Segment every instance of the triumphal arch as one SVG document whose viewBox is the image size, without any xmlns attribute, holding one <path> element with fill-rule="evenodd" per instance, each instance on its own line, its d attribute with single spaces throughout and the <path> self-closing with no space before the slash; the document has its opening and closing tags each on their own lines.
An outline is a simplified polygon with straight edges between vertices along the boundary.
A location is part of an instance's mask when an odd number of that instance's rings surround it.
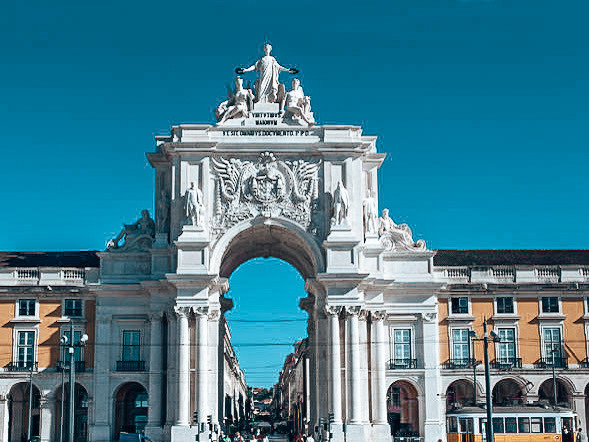
<svg viewBox="0 0 589 442">
<path fill-rule="evenodd" d="M 429 397 L 420 414 L 427 442 L 438 438 L 441 417 L 437 337 L 435 287 L 431 271 L 433 254 L 422 241 L 415 241 L 408 225 L 396 225 L 385 210 L 379 213 L 377 173 L 386 155 L 377 151 L 377 137 L 363 135 L 361 127 L 350 125 L 321 125 L 315 121 L 310 99 L 296 77 L 297 69 L 282 67 L 264 46 L 265 55 L 248 68 L 237 68 L 229 97 L 216 107 L 217 124 L 183 124 L 173 127 L 169 135 L 156 137 L 157 148 L 147 156 L 156 173 L 156 210 L 154 222 L 146 212 L 137 223 L 126 226 L 101 255 L 101 280 L 104 291 L 119 289 L 124 282 L 138 281 L 150 295 L 150 310 L 156 318 L 160 311 L 172 312 L 165 343 L 157 332 L 151 334 L 164 345 L 151 347 L 151 352 L 165 351 L 170 374 L 163 406 L 151 403 L 150 416 L 157 416 L 165 405 L 169 427 L 146 429 L 158 440 L 193 440 L 197 431 L 201 431 L 200 440 L 208 440 L 209 425 L 201 425 L 209 416 L 213 424 L 223 422 L 222 341 L 220 322 L 232 303 L 226 296 L 229 276 L 240 264 L 254 257 L 276 257 L 291 263 L 305 279 L 308 296 L 300 304 L 309 314 L 308 327 L 311 356 L 311 388 L 310 429 L 331 418 L 332 441 L 366 442 L 391 440 L 387 420 L 386 337 L 384 323 L 391 298 L 403 298 L 407 311 L 397 311 L 399 315 L 418 312 L 419 339 L 432 343 L 423 354 L 423 367 L 415 381 L 422 397 Z M 161 378 L 148 379 L 150 397 L 160 397 Z M 150 372 L 161 366 L 161 356 L 152 355 Z"/>
</svg>

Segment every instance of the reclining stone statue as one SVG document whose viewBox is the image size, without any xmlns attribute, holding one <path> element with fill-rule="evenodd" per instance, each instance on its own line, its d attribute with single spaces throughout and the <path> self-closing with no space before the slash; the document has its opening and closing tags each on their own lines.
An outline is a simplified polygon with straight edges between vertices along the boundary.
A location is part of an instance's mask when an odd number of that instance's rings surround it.
<svg viewBox="0 0 589 442">
<path fill-rule="evenodd" d="M 151 218 L 148 210 L 143 210 L 141 219 L 132 224 L 125 224 L 118 236 L 108 241 L 107 246 L 107 250 L 120 249 L 128 249 L 132 248 L 143 249 L 147 249 L 151 247 L 153 237 L 155 236 L 155 223 Z M 125 239 L 125 243 L 120 247 L 118 243 L 123 238 Z"/>
</svg>

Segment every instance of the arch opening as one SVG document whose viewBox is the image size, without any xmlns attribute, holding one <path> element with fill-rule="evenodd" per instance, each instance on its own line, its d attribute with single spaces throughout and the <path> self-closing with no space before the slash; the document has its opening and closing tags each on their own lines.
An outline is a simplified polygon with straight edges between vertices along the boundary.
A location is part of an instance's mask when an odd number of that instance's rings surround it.
<svg viewBox="0 0 589 442">
<path fill-rule="evenodd" d="M 494 406 L 512 406 L 523 405 L 525 401 L 525 394 L 521 385 L 516 381 L 512 379 L 503 379 L 498 381 L 493 388 L 492 395 L 492 402 Z"/>
<path fill-rule="evenodd" d="M 75 382 L 74 399 L 74 442 L 86 442 L 88 439 L 88 393 L 84 386 Z M 55 440 L 69 440 L 69 382 L 64 382 L 62 391 L 61 385 L 56 393 L 55 412 L 54 434 Z"/>
<path fill-rule="evenodd" d="M 568 384 L 564 381 L 562 379 L 556 378 L 556 405 L 565 408 L 572 408 L 572 393 Z M 554 383 L 552 379 L 548 379 L 541 384 L 539 388 L 539 400 L 550 404 L 554 405 Z"/>
<path fill-rule="evenodd" d="M 31 437 L 40 436 L 40 391 L 33 383 L 32 390 L 32 403 L 30 400 L 30 384 L 26 382 L 21 382 L 12 386 L 8 395 L 8 409 L 9 415 L 8 426 L 9 442 L 19 442 L 23 440 L 27 440 L 29 421 L 31 425 Z"/>
<path fill-rule="evenodd" d="M 474 389 L 472 381 L 464 379 L 460 379 L 451 383 L 448 387 L 446 393 L 446 409 L 449 410 L 458 409 L 470 406 L 474 406 L 476 402 Z"/>
<path fill-rule="evenodd" d="M 387 392 L 387 417 L 392 435 L 396 437 L 419 437 L 419 413 L 418 392 L 412 384 L 406 381 L 400 380 L 391 384 Z"/>
<path fill-rule="evenodd" d="M 121 433 L 139 433 L 144 430 L 147 423 L 148 415 L 148 394 L 145 388 L 140 384 L 136 382 L 129 382 L 120 386 L 115 395 L 115 430 L 114 439 L 119 440 Z"/>
<path fill-rule="evenodd" d="M 298 270 L 305 280 L 314 276 L 323 269 L 321 263 L 322 259 L 321 253 L 312 239 L 306 238 L 307 234 L 285 226 L 274 224 L 269 222 L 254 225 L 236 234 L 224 249 L 219 268 L 219 275 L 227 278 L 242 264 L 254 258 L 262 257 L 266 258 L 273 257 L 286 261 Z"/>
</svg>

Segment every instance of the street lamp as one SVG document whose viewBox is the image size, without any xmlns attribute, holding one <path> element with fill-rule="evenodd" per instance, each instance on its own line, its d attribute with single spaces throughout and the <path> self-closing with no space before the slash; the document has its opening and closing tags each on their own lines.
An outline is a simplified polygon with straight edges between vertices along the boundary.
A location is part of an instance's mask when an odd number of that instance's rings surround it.
<svg viewBox="0 0 589 442">
<path fill-rule="evenodd" d="M 88 334 L 83 334 L 80 338 L 78 343 L 74 342 L 74 325 L 72 320 L 71 322 L 69 343 L 68 350 L 70 366 L 69 381 L 69 413 L 68 429 L 69 427 L 68 438 L 69 442 L 74 442 L 74 423 L 75 379 L 75 345 L 82 346 L 88 341 Z M 64 335 L 62 338 L 62 342 L 67 343 L 69 339 Z"/>
<path fill-rule="evenodd" d="M 500 338 L 494 331 L 488 332 L 486 316 L 483 321 L 483 329 L 484 335 L 482 339 L 484 345 L 484 354 L 485 376 L 486 400 L 486 412 L 487 416 L 486 431 L 486 442 L 494 442 L 494 436 L 492 424 L 492 394 L 490 386 L 490 371 L 488 349 L 489 333 L 493 342 L 500 342 Z M 472 333 L 476 336 L 476 333 L 472 332 L 469 334 L 473 340 L 482 340 L 479 338 L 473 337 Z"/>
<path fill-rule="evenodd" d="M 551 348 L 552 370 L 553 392 L 553 407 L 556 408 L 557 406 L 557 387 L 555 367 L 556 366 L 555 355 L 557 352 L 556 347 L 555 349 L 553 345 Z M 560 349 L 558 350 L 559 354 L 560 354 Z"/>
</svg>

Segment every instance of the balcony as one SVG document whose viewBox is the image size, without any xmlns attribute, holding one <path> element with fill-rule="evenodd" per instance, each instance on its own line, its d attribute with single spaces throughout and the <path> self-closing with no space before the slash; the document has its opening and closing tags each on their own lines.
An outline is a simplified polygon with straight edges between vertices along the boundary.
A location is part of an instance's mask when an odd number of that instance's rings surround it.
<svg viewBox="0 0 589 442">
<path fill-rule="evenodd" d="M 6 370 L 10 372 L 21 372 L 38 371 L 38 362 L 18 361 L 13 361 L 6 366 Z"/>
<path fill-rule="evenodd" d="M 472 369 L 477 365 L 481 363 L 473 358 L 468 358 L 464 359 L 460 358 L 458 359 L 450 359 L 443 363 L 443 369 Z"/>
<path fill-rule="evenodd" d="M 550 368 L 557 368 L 568 369 L 568 357 L 550 357 L 546 358 L 542 358 L 537 360 L 534 364 L 535 368 L 543 369 Z"/>
<path fill-rule="evenodd" d="M 57 371 L 69 371 L 70 367 L 70 362 L 68 361 L 59 361 L 56 363 L 56 367 Z M 75 371 L 76 372 L 85 372 L 86 370 L 85 361 L 74 361 Z"/>
<path fill-rule="evenodd" d="M 116 371 L 123 372 L 141 372 L 146 371 L 145 361 L 117 361 Z"/>
<path fill-rule="evenodd" d="M 589 368 L 589 358 L 586 358 L 580 361 L 580 367 L 583 368 Z"/>
<path fill-rule="evenodd" d="M 511 358 L 509 359 L 496 359 L 492 361 L 490 365 L 492 369 L 505 370 L 510 370 L 514 368 L 522 368 L 522 363 L 521 358 Z"/>
<path fill-rule="evenodd" d="M 387 366 L 388 369 L 414 369 L 418 368 L 416 359 L 392 359 L 388 361 Z"/>
</svg>

